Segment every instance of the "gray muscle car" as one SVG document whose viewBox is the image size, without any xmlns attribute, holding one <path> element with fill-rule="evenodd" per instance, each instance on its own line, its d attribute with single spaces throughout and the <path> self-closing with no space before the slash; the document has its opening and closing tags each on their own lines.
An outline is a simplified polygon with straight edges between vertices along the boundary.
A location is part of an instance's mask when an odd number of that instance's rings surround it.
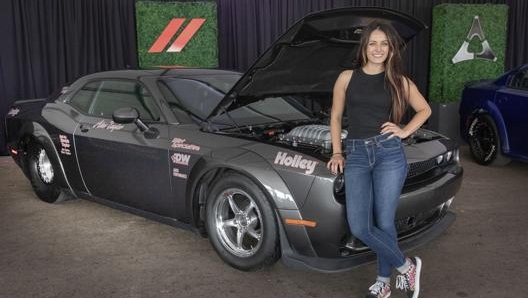
<svg viewBox="0 0 528 298">
<path fill-rule="evenodd" d="M 6 118 L 9 151 L 29 179 L 38 197 L 46 202 L 54 203 L 73 198 L 89 199 L 172 225 L 189 228 L 210 239 L 211 244 L 225 262 L 240 270 L 251 270 L 272 264 L 280 259 L 290 266 L 329 272 L 341 271 L 374 259 L 375 255 L 349 232 L 345 212 L 345 206 L 343 177 L 333 175 L 325 166 L 331 155 L 328 112 L 330 108 L 333 83 L 339 73 L 354 59 L 362 29 L 373 18 L 381 18 L 393 24 L 406 41 L 425 27 L 419 21 L 397 12 L 379 8 L 348 8 L 314 13 L 297 22 L 269 48 L 245 74 L 225 70 L 180 68 L 167 69 L 107 71 L 84 76 L 48 98 L 18 101 L 11 107 Z M 457 144 L 442 135 L 423 129 L 404 140 L 409 169 L 398 210 L 396 223 L 402 248 L 407 249 L 426 242 L 442 233 L 456 218 L 449 208 L 461 184 L 463 171 L 459 163 Z M 346 119 L 344 119 L 342 137 L 347 135 Z"/>
</svg>

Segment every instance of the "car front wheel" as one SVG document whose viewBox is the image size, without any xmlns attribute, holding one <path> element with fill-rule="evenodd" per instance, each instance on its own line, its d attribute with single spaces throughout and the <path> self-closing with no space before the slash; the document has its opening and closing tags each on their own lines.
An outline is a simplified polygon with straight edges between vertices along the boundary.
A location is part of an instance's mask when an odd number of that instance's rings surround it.
<svg viewBox="0 0 528 298">
<path fill-rule="evenodd" d="M 276 262 L 279 255 L 278 249 L 279 245 L 277 224 L 273 209 L 262 190 L 252 181 L 246 177 L 239 174 L 231 173 L 220 179 L 214 184 L 208 197 L 206 208 L 206 225 L 209 238 L 216 251 L 225 262 L 238 269 L 246 271 L 254 270 Z"/>
<path fill-rule="evenodd" d="M 501 143 L 499 134 L 494 120 L 488 114 L 478 114 L 473 120 L 468 129 L 469 145 L 472 156 L 476 162 L 482 165 L 490 165 L 499 166 L 507 164 L 510 160 L 510 159 L 504 156 L 501 151 Z"/>
</svg>

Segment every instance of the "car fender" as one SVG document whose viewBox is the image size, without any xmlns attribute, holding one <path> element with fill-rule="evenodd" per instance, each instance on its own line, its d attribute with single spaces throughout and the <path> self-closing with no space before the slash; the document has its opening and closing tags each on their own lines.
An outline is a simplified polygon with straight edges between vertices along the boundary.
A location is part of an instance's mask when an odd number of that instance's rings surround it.
<svg viewBox="0 0 528 298">
<path fill-rule="evenodd" d="M 213 177 L 208 177 L 205 175 L 216 171 L 233 170 L 243 174 L 252 180 L 267 193 L 275 208 L 279 209 L 294 210 L 298 210 L 299 208 L 289 188 L 281 177 L 269 163 L 269 162 L 257 154 L 249 150 L 241 148 L 224 148 L 213 151 L 196 163 L 190 175 L 191 182 L 191 192 L 196 189 L 201 179 L 213 179 Z"/>
<path fill-rule="evenodd" d="M 475 117 L 479 114 L 487 113 L 494 121 L 496 125 L 499 135 L 501 143 L 502 151 L 505 152 L 509 152 L 510 148 L 508 139 L 508 135 L 505 123 L 501 113 L 499 109 L 492 101 L 487 100 L 483 100 L 478 104 L 479 108 L 475 109 L 471 115 L 471 121 L 467 124 L 470 125 Z"/>
<path fill-rule="evenodd" d="M 200 185 L 211 185 L 214 180 L 227 170 L 231 170 L 236 171 L 246 176 L 255 182 L 267 195 L 270 200 L 275 212 L 279 230 L 281 249 L 289 248 L 293 247 L 298 250 L 301 250 L 304 254 L 314 256 L 315 251 L 310 241 L 306 227 L 302 226 L 289 226 L 284 223 L 285 218 L 297 220 L 303 219 L 297 203 L 294 199 L 290 190 L 280 175 L 265 158 L 252 151 L 241 148 L 224 148 L 214 151 L 209 155 L 205 156 L 199 161 L 195 165 L 190 175 L 191 183 L 188 193 L 194 194 L 187 197 L 194 202 L 188 202 L 187 206 L 192 207 L 191 215 L 193 216 L 192 221 L 194 226 L 200 228 L 200 222 L 204 220 L 205 206 L 205 202 L 207 198 L 207 193 Z"/>
</svg>

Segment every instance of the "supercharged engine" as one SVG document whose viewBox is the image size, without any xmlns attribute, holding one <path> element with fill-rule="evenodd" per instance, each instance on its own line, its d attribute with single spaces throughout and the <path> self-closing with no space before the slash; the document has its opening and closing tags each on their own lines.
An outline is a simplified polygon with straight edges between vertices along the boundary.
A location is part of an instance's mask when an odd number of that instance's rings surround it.
<svg viewBox="0 0 528 298">
<path fill-rule="evenodd" d="M 294 147 L 319 147 L 322 149 L 322 153 L 330 153 L 332 150 L 330 127 L 327 125 L 322 125 L 313 124 L 307 125 L 298 126 L 286 133 L 278 135 L 279 142 L 285 142 L 289 144 Z M 342 130 L 341 135 L 342 140 L 346 138 L 348 133 L 346 130 Z"/>
</svg>

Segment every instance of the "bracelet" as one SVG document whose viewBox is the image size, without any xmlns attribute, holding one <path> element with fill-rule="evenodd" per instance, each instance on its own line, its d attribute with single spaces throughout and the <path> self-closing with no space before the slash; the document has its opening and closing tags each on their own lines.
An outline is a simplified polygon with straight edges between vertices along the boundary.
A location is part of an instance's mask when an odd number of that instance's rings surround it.
<svg viewBox="0 0 528 298">
<path fill-rule="evenodd" d="M 342 152 L 338 152 L 331 154 L 333 155 L 337 155 L 338 154 L 342 155 L 344 153 Z"/>
</svg>

